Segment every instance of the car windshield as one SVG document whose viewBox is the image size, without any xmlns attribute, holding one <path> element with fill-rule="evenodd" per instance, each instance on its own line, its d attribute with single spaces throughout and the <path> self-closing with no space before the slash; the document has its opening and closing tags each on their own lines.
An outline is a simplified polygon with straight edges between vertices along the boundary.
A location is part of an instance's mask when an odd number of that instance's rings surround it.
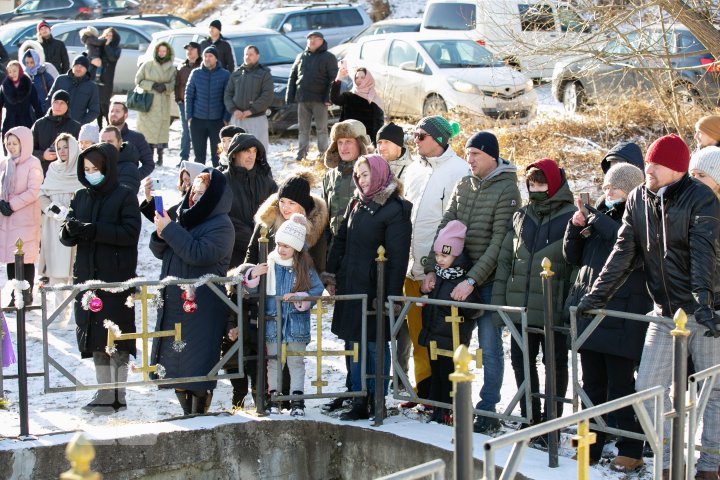
<svg viewBox="0 0 720 480">
<path fill-rule="evenodd" d="M 18 34 L 22 30 L 26 29 L 27 26 L 15 27 L 11 24 L 5 24 L 0 29 L 0 40 L 3 45 L 10 45 L 12 41 Z"/>
<path fill-rule="evenodd" d="M 265 34 L 251 35 L 241 34 L 237 36 L 232 36 L 229 40 L 233 47 L 236 59 L 241 62 L 244 57 L 244 50 L 247 45 L 255 45 L 258 49 L 260 53 L 260 63 L 266 66 L 285 64 L 290 64 L 294 62 L 298 54 L 303 51 L 301 47 L 283 35 L 279 34 Z"/>
<path fill-rule="evenodd" d="M 148 25 L 144 25 L 141 27 L 143 32 L 144 32 L 149 36 L 153 36 L 151 35 L 158 32 L 167 31 L 168 29 L 166 25 L 153 22 L 153 23 Z"/>
<path fill-rule="evenodd" d="M 377 35 L 387 33 L 417 32 L 419 32 L 420 24 L 385 24 L 383 25 L 371 25 L 352 38 L 352 41 L 355 42 L 361 38 L 368 36 Z"/>
<path fill-rule="evenodd" d="M 437 39 L 439 40 L 419 41 L 420 46 L 426 51 L 436 65 L 441 69 L 454 68 L 476 68 L 499 67 L 504 65 L 504 63 L 495 59 L 493 55 L 485 48 L 470 40 L 455 40 Z"/>
<path fill-rule="evenodd" d="M 434 3 L 429 6 L 424 20 L 426 29 L 453 30 L 471 30 L 475 28 L 476 22 L 476 9 L 474 3 Z"/>
<path fill-rule="evenodd" d="M 279 13 L 261 13 L 249 18 L 243 24 L 243 26 L 249 26 L 261 28 L 266 28 L 278 31 L 285 16 L 285 14 Z"/>
</svg>

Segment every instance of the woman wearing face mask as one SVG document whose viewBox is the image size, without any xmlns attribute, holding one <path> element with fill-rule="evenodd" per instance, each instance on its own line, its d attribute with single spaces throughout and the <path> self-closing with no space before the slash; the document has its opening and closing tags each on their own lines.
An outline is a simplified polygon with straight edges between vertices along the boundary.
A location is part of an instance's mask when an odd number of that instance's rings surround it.
<svg viewBox="0 0 720 480">
<path fill-rule="evenodd" d="M 384 125 L 384 114 L 382 101 L 375 90 L 375 82 L 371 73 L 364 67 L 356 69 L 353 79 L 352 90 L 341 93 L 342 79 L 348 76 L 347 66 L 342 65 L 339 69 L 337 76 L 331 87 L 330 99 L 333 103 L 342 107 L 340 118 L 341 122 L 348 119 L 359 120 L 365 127 L 367 133 L 375 146 L 377 131 Z"/>
<path fill-rule="evenodd" d="M 72 135 L 63 132 L 56 140 L 55 144 L 58 160 L 50 164 L 46 177 L 41 187 L 39 201 L 43 213 L 41 231 L 41 246 L 38 267 L 40 274 L 49 279 L 49 285 L 68 284 L 72 282 L 75 247 L 66 247 L 59 241 L 58 234 L 67 215 L 73 195 L 78 190 L 84 188 L 77 176 L 77 164 L 79 152 L 78 143 Z"/>
<path fill-rule="evenodd" d="M 18 238 L 24 241 L 23 249 L 25 253 L 23 275 L 30 285 L 30 289 L 24 291 L 23 300 L 28 305 L 32 300 L 32 288 L 35 272 L 34 264 L 38 256 L 40 233 L 40 206 L 38 198 L 43 179 L 42 168 L 38 159 L 32 155 L 32 133 L 27 127 L 16 127 L 9 130 L 4 136 L 4 144 L 8 155 L 0 160 L 0 233 L 0 262 L 7 264 L 8 279 L 16 279 L 15 264 L 15 243 Z"/>
<path fill-rule="evenodd" d="M 2 130 L 3 136 L 12 128 L 18 126 L 32 127 L 34 122 L 45 114 L 41 107 L 35 87 L 29 76 L 25 74 L 20 63 L 14 60 L 7 64 L 7 76 L 0 85 L 0 110 L 4 107 L 6 111 L 3 119 Z"/>
<path fill-rule="evenodd" d="M 119 185 L 117 169 L 118 151 L 112 144 L 100 143 L 91 146 L 79 155 L 77 166 L 77 177 L 84 188 L 77 191 L 70 203 L 69 211 L 60 233 L 60 239 L 63 245 L 77 248 L 73 274 L 73 284 L 79 284 L 92 280 L 107 282 L 124 282 L 135 277 L 140 229 L 140 211 L 135 193 Z M 129 356 L 136 354 L 135 340 L 116 342 L 116 352 L 111 355 L 106 354 L 107 330 L 103 323 L 107 318 L 115 323 L 124 334 L 136 332 L 134 306 L 129 308 L 125 302 L 134 289 L 113 292 L 98 289 L 93 293 L 103 301 L 102 309 L 97 313 L 82 307 L 83 291 L 75 299 L 75 313 L 77 344 L 82 358 L 93 358 L 98 383 L 126 382 Z M 120 387 L 111 390 L 98 390 L 91 402 L 82 408 L 97 415 L 111 414 L 127 408 L 124 388 Z"/>
<path fill-rule="evenodd" d="M 604 204 L 589 209 L 590 213 L 586 218 L 581 211 L 575 212 L 565 231 L 563 249 L 564 259 L 573 266 L 580 267 L 579 273 L 566 302 L 566 315 L 570 306 L 576 306 L 584 295 L 588 293 L 603 267 L 614 246 L 622 221 L 626 200 L 630 191 L 644 182 L 644 175 L 640 169 L 627 163 L 613 165 L 606 173 L 603 184 L 605 196 Z M 605 317 L 580 349 L 583 374 L 583 387 L 593 404 L 597 405 L 635 392 L 634 371 L 642 353 L 647 324 L 610 317 Z M 630 313 L 645 314 L 651 310 L 652 304 L 647 291 L 643 267 L 633 271 L 626 282 L 613 296 L 606 308 Z M 620 437 L 616 445 L 620 451 L 610 466 L 615 471 L 632 471 L 642 466 L 643 442 Z M 618 428 L 639 433 L 642 431 L 631 407 L 614 412 Z M 591 462 L 596 463 L 600 460 L 604 444 L 605 433 L 597 431 L 598 440 L 590 449 Z M 593 318 L 581 317 L 577 319 L 579 336 L 587 327 Z"/>
</svg>

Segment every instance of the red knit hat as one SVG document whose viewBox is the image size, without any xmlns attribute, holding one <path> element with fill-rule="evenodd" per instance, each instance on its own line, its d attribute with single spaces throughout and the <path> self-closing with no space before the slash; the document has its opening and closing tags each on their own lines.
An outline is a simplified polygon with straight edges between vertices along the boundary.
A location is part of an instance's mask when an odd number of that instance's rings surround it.
<svg viewBox="0 0 720 480">
<path fill-rule="evenodd" d="M 526 168 L 526 172 L 533 167 L 541 170 L 546 178 L 548 187 L 548 197 L 552 197 L 559 189 L 562 183 L 562 177 L 560 169 L 557 163 L 553 159 L 545 158 L 531 164 Z"/>
<path fill-rule="evenodd" d="M 646 163 L 655 163 L 666 167 L 677 172 L 687 172 L 689 167 L 690 158 L 690 154 L 688 146 L 680 137 L 675 134 L 670 134 L 661 137 L 651 144 L 647 152 L 645 160 Z"/>
<path fill-rule="evenodd" d="M 37 24 L 36 29 L 38 33 L 42 27 L 46 27 L 50 28 L 50 24 L 46 23 L 48 22 L 44 20 L 42 20 Z"/>
</svg>

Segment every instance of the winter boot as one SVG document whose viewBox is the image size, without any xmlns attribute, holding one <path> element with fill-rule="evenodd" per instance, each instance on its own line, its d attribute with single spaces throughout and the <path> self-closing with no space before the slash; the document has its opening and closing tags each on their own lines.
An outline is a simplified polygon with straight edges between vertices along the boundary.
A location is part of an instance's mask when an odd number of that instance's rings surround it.
<svg viewBox="0 0 720 480">
<path fill-rule="evenodd" d="M 192 411 L 192 399 L 193 397 L 191 393 L 185 390 L 175 390 L 177 398 L 185 416 L 191 415 Z"/>
<path fill-rule="evenodd" d="M 96 413 L 101 414 L 114 413 L 112 406 L 114 399 L 114 390 L 103 389 L 105 390 L 98 390 L 90 403 L 81 408 L 84 410 L 95 413 L 95 409 L 101 409 Z M 112 382 L 110 359 L 104 352 L 94 352 L 93 359 L 96 375 L 96 380 L 98 384 L 108 384 Z M 107 413 L 101 410 L 109 410 Z"/>
<path fill-rule="evenodd" d="M 156 164 L 157 166 L 161 166 L 163 165 L 163 161 L 164 149 L 162 145 L 158 145 L 157 148 L 157 159 Z"/>
<path fill-rule="evenodd" d="M 305 404 L 304 400 L 291 400 L 291 409 L 290 416 L 305 416 Z M 293 395 L 303 395 L 303 391 L 292 391 Z"/>
<path fill-rule="evenodd" d="M 322 406 L 322 412 L 333 412 L 337 410 L 342 409 L 345 405 L 345 401 L 349 399 L 346 398 L 336 398 L 331 401 L 327 403 Z"/>
<path fill-rule="evenodd" d="M 375 402 L 374 393 L 370 392 L 369 395 L 368 406 L 369 404 L 369 418 L 374 420 L 375 416 Z M 383 402 L 383 418 L 387 418 L 387 408 Z"/>
<path fill-rule="evenodd" d="M 368 409 L 368 397 L 353 397 L 352 409 L 349 411 L 344 413 L 340 416 L 340 420 L 345 421 L 354 421 L 369 418 Z"/>
<path fill-rule="evenodd" d="M 212 390 L 204 390 L 200 391 L 192 391 L 192 409 L 191 413 L 196 414 L 206 414 L 208 411 L 212 400 L 213 394 Z"/>
<path fill-rule="evenodd" d="M 621 456 L 619 455 L 611 462 L 610 467 L 611 470 L 624 473 L 629 473 L 638 470 L 642 467 L 644 463 L 642 459 L 637 459 L 625 456 Z"/>
<path fill-rule="evenodd" d="M 281 414 L 281 406 L 280 402 L 272 400 L 272 397 L 277 394 L 277 390 L 271 390 L 268 394 L 266 401 L 266 407 L 267 411 L 271 414 Z"/>
</svg>

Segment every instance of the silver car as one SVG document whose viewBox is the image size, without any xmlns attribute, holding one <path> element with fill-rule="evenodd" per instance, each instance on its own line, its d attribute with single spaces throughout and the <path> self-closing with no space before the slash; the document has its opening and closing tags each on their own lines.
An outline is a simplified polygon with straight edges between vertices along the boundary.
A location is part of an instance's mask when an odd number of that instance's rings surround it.
<svg viewBox="0 0 720 480">
<path fill-rule="evenodd" d="M 112 27 L 116 29 L 121 37 L 120 44 L 122 52 L 117 64 L 115 72 L 114 91 L 120 93 L 126 92 L 134 88 L 134 80 L 137 69 L 138 58 L 145 53 L 152 39 L 152 34 L 170 29 L 165 25 L 156 22 L 137 20 L 111 20 L 104 19 L 89 21 L 73 21 L 54 25 L 51 30 L 54 37 L 64 42 L 67 48 L 70 61 L 85 50 L 85 46 L 81 43 L 79 31 L 88 26 L 93 26 L 101 33 L 105 28 Z M 183 55 L 182 51 L 178 54 Z"/>
</svg>

